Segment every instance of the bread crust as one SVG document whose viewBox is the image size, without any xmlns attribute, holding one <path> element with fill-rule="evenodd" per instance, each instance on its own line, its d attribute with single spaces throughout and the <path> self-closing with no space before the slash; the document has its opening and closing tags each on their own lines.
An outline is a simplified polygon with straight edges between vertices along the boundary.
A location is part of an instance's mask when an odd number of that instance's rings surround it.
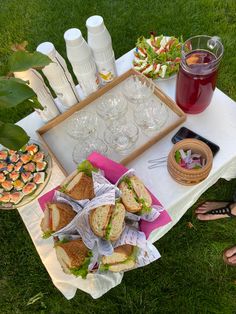
<svg viewBox="0 0 236 314">
<path fill-rule="evenodd" d="M 132 184 L 132 186 L 135 192 L 139 198 L 143 198 L 145 201 L 148 207 L 152 205 L 152 199 L 150 194 L 146 188 L 143 182 L 136 176 L 132 176 L 131 178 L 130 176 L 130 180 Z"/>
<path fill-rule="evenodd" d="M 119 259 L 118 263 L 124 261 L 132 254 L 134 246 L 128 244 L 124 244 L 124 245 L 119 246 L 114 249 L 114 253 L 111 255 L 107 256 L 103 256 L 102 258 L 102 262 L 104 265 L 107 264 L 112 265 L 117 263 L 117 261 L 113 262 L 111 261 L 114 260 L 116 255 L 120 256 L 117 258 Z"/>
<path fill-rule="evenodd" d="M 46 232 L 51 231 L 49 224 L 50 224 L 50 210 L 47 205 L 48 204 L 46 204 L 44 212 L 44 216 L 41 221 L 40 227 L 41 227 L 42 232 Z"/>
<path fill-rule="evenodd" d="M 81 172 L 73 176 L 71 181 L 73 180 L 78 181 L 73 187 L 68 189 L 66 188 L 65 194 L 69 195 L 72 198 L 78 200 L 86 199 L 90 199 L 94 198 L 95 194 L 94 193 L 93 182 L 92 178 L 86 175 L 85 173 Z"/>
<path fill-rule="evenodd" d="M 123 225 L 125 217 L 125 208 L 123 204 L 122 203 L 118 203 L 114 206 L 112 206 L 112 212 L 110 220 L 112 225 L 111 230 L 109 237 L 110 242 L 111 241 L 115 241 L 118 240 L 123 230 Z M 114 223 L 119 223 L 120 225 L 119 232 L 112 236 L 112 229 L 114 229 Z M 118 222 L 113 221 L 115 220 L 118 214 L 122 215 L 121 216 Z M 116 212 L 117 208 L 119 211 L 119 213 Z"/>
<path fill-rule="evenodd" d="M 135 267 L 136 263 L 134 260 L 129 260 L 129 261 L 125 263 L 121 263 L 113 264 L 109 266 L 109 270 L 112 272 L 119 272 L 131 269 Z"/>
<path fill-rule="evenodd" d="M 53 203 L 49 204 L 49 207 L 52 211 L 51 206 L 55 204 L 59 212 L 59 223 L 53 231 L 57 231 L 61 229 L 71 222 L 76 215 L 76 212 L 73 210 L 71 205 L 64 203 L 58 202 Z M 52 218 L 53 220 L 53 215 Z"/>
<path fill-rule="evenodd" d="M 64 243 L 60 243 L 56 244 L 55 248 L 60 247 L 64 250 L 68 257 L 70 261 L 70 263 L 68 266 L 67 264 L 68 268 L 72 268 L 79 267 L 84 263 L 86 257 L 88 256 L 89 250 L 85 245 L 81 239 L 75 239 L 77 240 L 72 240 L 68 242 Z"/>
</svg>

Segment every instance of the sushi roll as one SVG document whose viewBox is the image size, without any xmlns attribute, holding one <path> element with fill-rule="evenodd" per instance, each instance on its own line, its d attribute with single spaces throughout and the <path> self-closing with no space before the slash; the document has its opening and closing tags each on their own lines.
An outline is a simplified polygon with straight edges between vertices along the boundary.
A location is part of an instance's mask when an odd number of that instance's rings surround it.
<svg viewBox="0 0 236 314">
<path fill-rule="evenodd" d="M 35 183 L 31 182 L 27 183 L 23 188 L 22 191 L 24 195 L 28 195 L 32 193 L 37 189 L 37 185 Z"/>
<path fill-rule="evenodd" d="M 1 151 L 0 152 L 0 158 L 1 162 L 2 160 L 6 160 L 8 156 L 8 151 L 7 150 L 3 150 Z"/>
<path fill-rule="evenodd" d="M 31 162 L 26 164 L 23 166 L 23 168 L 24 170 L 30 172 L 35 172 L 35 167 L 36 169 L 35 164 L 36 163 Z"/>
<path fill-rule="evenodd" d="M 42 152 L 40 151 L 38 152 L 34 155 L 33 160 L 35 162 L 42 162 L 45 156 L 46 155 Z"/>
<path fill-rule="evenodd" d="M 13 182 L 13 184 L 14 188 L 18 191 L 21 191 L 23 189 L 24 185 L 25 185 L 23 181 L 19 179 L 17 179 L 17 180 Z"/>
<path fill-rule="evenodd" d="M 14 171 L 9 174 L 9 178 L 13 181 L 15 181 L 20 177 L 20 173 L 16 171 Z"/>
<path fill-rule="evenodd" d="M 33 182 L 37 184 L 40 184 L 44 182 L 45 180 L 45 172 L 38 172 L 34 174 Z"/>
<path fill-rule="evenodd" d="M 1 172 L 0 175 L 0 183 L 4 182 L 6 179 L 6 175 L 5 177 L 4 173 Z"/>
<path fill-rule="evenodd" d="M 7 167 L 6 171 L 9 173 L 11 173 L 14 169 L 14 164 L 10 163 L 7 165 Z"/>
<path fill-rule="evenodd" d="M 13 163 L 15 163 L 19 161 L 19 155 L 14 153 L 15 154 L 13 154 L 9 156 L 9 160 Z"/>
<path fill-rule="evenodd" d="M 13 204 L 17 204 L 21 201 L 24 196 L 25 195 L 21 192 L 15 192 L 11 194 L 10 195 L 10 200 Z"/>
<path fill-rule="evenodd" d="M 1 161 L 0 164 L 0 171 L 6 170 L 7 166 L 7 163 L 5 161 Z"/>
<path fill-rule="evenodd" d="M 13 182 L 9 180 L 5 180 L 5 181 L 1 183 L 2 188 L 6 191 L 11 191 L 13 188 Z"/>
<path fill-rule="evenodd" d="M 16 171 L 20 171 L 23 165 L 23 162 L 19 161 L 18 161 L 15 166 L 14 169 Z"/>
<path fill-rule="evenodd" d="M 39 146 L 36 144 L 28 144 L 30 145 L 26 145 L 25 150 L 25 151 L 30 153 L 31 154 L 36 154 L 39 150 Z"/>
<path fill-rule="evenodd" d="M 41 161 L 43 162 L 36 162 L 36 171 L 44 171 L 47 167 L 47 162 L 45 161 Z"/>
<path fill-rule="evenodd" d="M 11 156 L 17 153 L 17 151 L 13 150 L 8 150 L 9 155 Z"/>
<path fill-rule="evenodd" d="M 31 155 L 27 153 L 28 154 L 25 154 L 21 155 L 20 160 L 24 163 L 22 164 L 26 164 L 29 163 L 32 159 L 32 155 Z"/>
<path fill-rule="evenodd" d="M 21 178 L 24 183 L 26 183 L 30 181 L 33 177 L 33 174 L 30 172 L 22 172 L 21 174 Z"/>
<path fill-rule="evenodd" d="M 0 202 L 2 203 L 6 203 L 10 202 L 11 194 L 8 192 L 3 192 L 0 197 Z"/>
</svg>

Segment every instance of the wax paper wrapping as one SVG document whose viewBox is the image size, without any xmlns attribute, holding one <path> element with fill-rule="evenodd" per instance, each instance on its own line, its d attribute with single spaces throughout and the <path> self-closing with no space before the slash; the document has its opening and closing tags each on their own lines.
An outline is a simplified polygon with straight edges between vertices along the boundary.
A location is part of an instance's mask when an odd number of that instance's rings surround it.
<svg viewBox="0 0 236 314">
<path fill-rule="evenodd" d="M 145 234 L 132 227 L 126 226 L 123 231 L 119 239 L 113 243 L 113 247 L 115 248 L 125 244 L 129 244 L 135 246 L 139 248 L 137 254 L 135 268 L 143 267 L 160 258 L 161 256 L 159 252 L 153 244 L 147 240 Z"/>
<path fill-rule="evenodd" d="M 95 208 L 104 205 L 115 205 L 116 198 L 120 196 L 120 192 L 116 185 L 111 184 L 101 173 L 97 173 L 93 172 L 92 175 L 94 187 L 95 194 L 95 198 L 90 201 L 89 200 L 77 201 L 73 200 L 66 196 L 62 193 L 57 191 L 54 195 L 54 200 L 61 201 L 65 202 L 73 207 L 77 213 L 73 220 L 66 226 L 53 234 L 55 236 L 65 234 L 79 234 L 81 237 L 85 245 L 91 250 L 101 255 L 109 255 L 113 253 L 113 248 L 110 242 L 102 239 L 96 236 L 90 228 L 89 219 L 90 212 Z"/>
</svg>

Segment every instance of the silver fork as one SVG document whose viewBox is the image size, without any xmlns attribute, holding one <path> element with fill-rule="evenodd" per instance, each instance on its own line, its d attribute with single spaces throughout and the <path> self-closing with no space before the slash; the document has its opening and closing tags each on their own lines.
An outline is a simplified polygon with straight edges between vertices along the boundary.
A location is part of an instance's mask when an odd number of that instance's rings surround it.
<svg viewBox="0 0 236 314">
<path fill-rule="evenodd" d="M 167 156 L 162 156 L 164 157 L 155 158 L 157 159 L 148 160 L 148 164 L 149 163 L 153 165 L 148 166 L 148 169 L 153 169 L 157 167 L 165 166 L 167 163 Z"/>
</svg>

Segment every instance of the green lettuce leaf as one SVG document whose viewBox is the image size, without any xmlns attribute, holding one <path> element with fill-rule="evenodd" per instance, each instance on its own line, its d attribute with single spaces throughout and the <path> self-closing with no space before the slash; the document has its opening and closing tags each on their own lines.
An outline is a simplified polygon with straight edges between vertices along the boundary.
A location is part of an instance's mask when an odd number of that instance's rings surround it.
<svg viewBox="0 0 236 314">
<path fill-rule="evenodd" d="M 127 176 L 126 176 L 122 178 L 121 182 L 125 182 L 128 186 L 129 189 L 132 190 L 133 190 L 133 188 L 130 178 Z"/>
<path fill-rule="evenodd" d="M 53 231 L 48 231 L 44 232 L 42 237 L 43 239 L 47 239 L 48 238 L 52 235 Z"/>
<path fill-rule="evenodd" d="M 80 276 L 84 279 L 86 279 L 88 272 L 88 266 L 89 266 L 92 255 L 92 252 L 90 251 L 89 250 L 88 257 L 85 258 L 84 262 L 80 267 L 76 268 L 70 268 L 70 272 L 77 277 Z"/>
<path fill-rule="evenodd" d="M 83 172 L 87 175 L 91 177 L 92 177 L 92 172 L 98 172 L 98 169 L 94 167 L 93 166 L 88 160 L 84 160 L 84 161 L 80 163 L 77 167 L 78 172 Z"/>
<path fill-rule="evenodd" d="M 147 206 L 146 202 L 143 198 L 139 198 L 139 203 L 143 204 L 142 205 L 142 208 L 140 213 L 141 215 L 143 214 L 147 214 L 151 212 L 152 211 L 152 207 L 148 206 Z"/>
</svg>

